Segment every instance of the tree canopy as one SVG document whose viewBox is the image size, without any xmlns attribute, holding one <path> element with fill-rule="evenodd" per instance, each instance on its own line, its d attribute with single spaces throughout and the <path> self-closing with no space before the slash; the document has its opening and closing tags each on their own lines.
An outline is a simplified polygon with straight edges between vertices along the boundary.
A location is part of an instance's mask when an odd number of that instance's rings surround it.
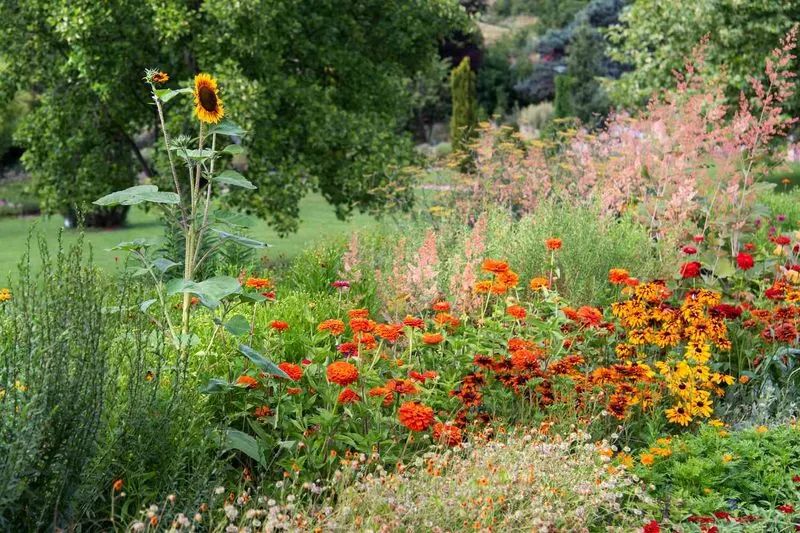
<svg viewBox="0 0 800 533">
<path fill-rule="evenodd" d="M 245 127 L 248 174 L 259 190 L 226 197 L 233 204 L 268 219 L 282 232 L 296 228 L 299 200 L 310 191 L 318 189 L 342 217 L 354 209 L 370 210 L 392 200 L 386 185 L 412 156 L 411 143 L 401 131 L 412 109 L 407 80 L 432 65 L 441 39 L 468 19 L 457 0 L 243 0 L 237 3 L 224 0 L 28 0 L 21 2 L 4 1 L 0 32 L 3 58 L 0 95 L 9 100 L 17 90 L 29 90 L 35 99 L 32 111 L 23 120 L 18 136 L 27 150 L 23 162 L 33 174 L 48 211 L 62 211 L 133 183 L 136 171 L 157 174 L 134 142 L 135 135 L 151 130 L 157 119 L 141 80 L 145 68 L 157 67 L 171 74 L 170 87 L 185 86 L 197 71 L 212 72 L 219 80 L 227 115 Z M 177 98 L 170 105 L 186 105 Z"/>
<path fill-rule="evenodd" d="M 613 98 L 622 105 L 639 105 L 660 88 L 674 86 L 673 71 L 682 67 L 684 60 L 705 35 L 710 36 L 705 52 L 705 60 L 713 75 L 720 75 L 725 67 L 727 78 L 728 96 L 735 98 L 748 84 L 747 76 L 763 71 L 766 57 L 779 41 L 800 18 L 800 2 L 789 0 L 742 1 L 738 0 L 636 0 L 624 9 L 619 25 L 611 29 L 609 36 L 612 42 L 611 55 L 616 60 L 635 67 L 613 83 Z M 800 101 L 796 96 L 787 111 L 795 113 L 800 110 Z"/>
</svg>

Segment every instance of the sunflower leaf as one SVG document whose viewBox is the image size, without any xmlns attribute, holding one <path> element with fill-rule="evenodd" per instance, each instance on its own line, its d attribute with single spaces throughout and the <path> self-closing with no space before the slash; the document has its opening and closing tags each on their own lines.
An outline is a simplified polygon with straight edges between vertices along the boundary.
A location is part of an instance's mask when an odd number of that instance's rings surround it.
<svg viewBox="0 0 800 533">
<path fill-rule="evenodd" d="M 117 191 L 92 202 L 96 205 L 103 206 L 130 205 L 135 205 L 144 202 L 148 202 L 168 204 L 179 204 L 179 198 L 176 193 L 163 191 L 158 191 L 158 187 L 154 185 L 137 185 L 121 191 Z"/>
<path fill-rule="evenodd" d="M 281 378 L 290 379 L 288 375 L 280 368 L 271 361 L 252 348 L 243 344 L 239 344 L 238 348 L 240 352 L 259 368 L 264 371 Z"/>
<path fill-rule="evenodd" d="M 232 155 L 236 155 L 240 154 L 244 152 L 244 148 L 242 146 L 235 144 L 231 144 L 223 148 L 222 152 L 225 153 Z"/>
<path fill-rule="evenodd" d="M 165 103 L 177 96 L 181 94 L 190 94 L 193 92 L 191 88 L 183 88 L 175 90 L 169 89 L 159 89 L 155 90 L 155 96 Z"/>
<path fill-rule="evenodd" d="M 209 134 L 218 134 L 230 136 L 241 137 L 246 133 L 241 127 L 229 120 L 224 120 L 219 123 L 211 126 L 208 131 Z"/>
<path fill-rule="evenodd" d="M 231 169 L 224 171 L 215 177 L 214 181 L 224 184 L 252 190 L 258 188 L 254 185 L 241 174 Z"/>
<path fill-rule="evenodd" d="M 227 232 L 214 228 L 211 229 L 219 236 L 220 240 L 230 240 L 240 245 L 252 248 L 263 248 L 271 246 L 258 240 L 257 240 Z"/>
</svg>

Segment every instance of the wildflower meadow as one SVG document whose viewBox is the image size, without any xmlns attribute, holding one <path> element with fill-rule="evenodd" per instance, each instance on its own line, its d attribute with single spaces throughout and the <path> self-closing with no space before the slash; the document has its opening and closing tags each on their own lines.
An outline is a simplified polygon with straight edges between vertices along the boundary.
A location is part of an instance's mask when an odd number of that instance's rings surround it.
<svg viewBox="0 0 800 533">
<path fill-rule="evenodd" d="M 569 46 L 543 52 L 513 94 L 530 94 L 544 69 L 566 52 L 567 74 L 555 77 L 555 102 L 532 126 L 485 106 L 502 95 L 499 70 L 491 98 L 484 94 L 495 51 L 486 43 L 476 79 L 469 57 L 439 73 L 412 67 L 380 46 L 365 57 L 398 77 L 374 77 L 375 93 L 357 92 L 362 64 L 315 62 L 304 49 L 302 28 L 334 42 L 336 15 L 319 3 L 321 26 L 290 18 L 288 8 L 244 1 L 241 13 L 209 1 L 195 16 L 235 20 L 256 44 L 264 37 L 239 17 L 295 27 L 296 41 L 266 40 L 292 68 L 259 79 L 260 51 L 234 40 L 236 56 L 191 52 L 228 39 L 171 22 L 180 3 L 154 8 L 154 28 L 176 43 L 197 31 L 185 52 L 157 55 L 124 87 L 147 107 L 133 149 L 152 170 L 127 183 L 120 156 L 104 159 L 115 188 L 90 187 L 62 189 L 54 168 L 84 172 L 66 147 L 43 153 L 24 128 L 56 128 L 50 91 L 32 84 L 33 116 L 18 135 L 29 140 L 23 160 L 52 205 L 70 206 L 64 218 L 80 227 L 48 236 L 40 226 L 30 229 L 15 270 L 0 276 L 0 531 L 266 532 L 281 531 L 800 532 L 800 195 L 785 155 L 797 151 L 797 24 L 784 26 L 734 96 L 712 32 L 698 39 L 665 85 L 635 105 L 622 98 L 614 107 L 596 76 L 582 80 L 576 57 L 604 2 L 591 1 L 568 13 L 532 6 L 537 47 L 574 30 Z M 378 1 L 407 24 L 391 28 L 397 47 L 427 54 L 436 25 L 486 29 L 528 9 L 524 2 L 428 1 L 423 4 L 432 27 L 421 27 L 409 7 Z M 355 208 L 375 217 L 340 234 L 321 232 L 291 257 L 276 256 L 252 219 L 268 212 L 282 235 L 300 223 L 292 198 L 306 188 L 332 204 L 343 219 Z M 373 108 L 382 96 L 413 93 L 416 135 L 434 135 L 427 121 L 450 124 L 453 146 L 399 153 L 409 138 L 395 135 L 407 110 Z M 128 227 L 143 234 L 106 249 L 93 246 L 92 222 L 123 219 L 132 208 L 158 222 Z M 97 121 L 97 142 L 113 143 L 104 123 L 123 124 L 108 86 L 83 104 Z M 354 39 L 369 28 L 359 16 L 345 27 Z M 281 122 L 298 105 L 308 113 L 289 125 Z M 87 163 L 98 153 L 81 132 Z M 66 11 L 59 31 L 78 31 Z M 80 71 L 92 62 L 76 53 L 71 60 Z M 51 45 L 37 41 L 29 53 L 44 55 Z M 434 96 L 445 89 L 451 102 L 445 110 Z M 636 75 L 634 59 L 616 78 Z M 110 256 L 114 269 L 98 267 L 97 258 Z M 328 53 L 359 54 L 343 44 Z"/>
</svg>

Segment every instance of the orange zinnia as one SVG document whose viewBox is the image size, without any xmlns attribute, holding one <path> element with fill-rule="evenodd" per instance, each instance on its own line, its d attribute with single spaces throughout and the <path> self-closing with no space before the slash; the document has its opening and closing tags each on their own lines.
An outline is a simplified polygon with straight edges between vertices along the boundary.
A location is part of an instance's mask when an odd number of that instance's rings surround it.
<svg viewBox="0 0 800 533">
<path fill-rule="evenodd" d="M 373 331 L 376 325 L 374 321 L 364 318 L 357 317 L 351 319 L 349 324 L 351 328 L 354 333 L 361 332 L 369 332 Z"/>
<path fill-rule="evenodd" d="M 544 288 L 549 288 L 550 283 L 548 279 L 544 277 L 536 277 L 531 280 L 529 285 L 531 289 L 535 291 Z"/>
<path fill-rule="evenodd" d="M 424 329 L 424 319 L 410 316 L 406 316 L 403 320 L 403 324 L 408 327 L 419 329 Z"/>
<path fill-rule="evenodd" d="M 445 301 L 441 301 L 437 302 L 432 305 L 432 309 L 435 311 L 445 312 L 449 311 L 451 307 L 449 303 Z"/>
<path fill-rule="evenodd" d="M 400 422 L 410 430 L 419 432 L 427 429 L 432 424 L 434 417 L 434 411 L 429 407 L 417 402 L 407 402 L 402 405 L 398 411 L 398 417 Z"/>
<path fill-rule="evenodd" d="M 302 368 L 295 364 L 287 362 L 283 362 L 277 366 L 282 370 L 288 375 L 290 379 L 296 381 L 302 378 L 303 372 Z"/>
<path fill-rule="evenodd" d="M 481 264 L 481 269 L 485 272 L 496 274 L 500 274 L 509 270 L 509 266 L 506 261 L 491 259 L 487 259 Z"/>
<path fill-rule="evenodd" d="M 375 333 L 382 338 L 390 342 L 395 342 L 403 333 L 403 325 L 385 324 L 380 324 L 375 327 Z"/>
<path fill-rule="evenodd" d="M 394 399 L 394 396 L 392 391 L 385 387 L 373 387 L 368 393 L 370 397 L 382 397 L 382 405 L 387 406 L 391 405 Z"/>
<path fill-rule="evenodd" d="M 478 294 L 488 293 L 491 290 L 493 283 L 491 280 L 484 280 L 476 283 L 473 288 L 473 291 Z"/>
<path fill-rule="evenodd" d="M 269 279 L 265 278 L 255 278 L 251 277 L 246 279 L 245 286 L 249 288 L 262 289 L 268 289 L 273 287 Z"/>
<path fill-rule="evenodd" d="M 496 278 L 496 281 L 508 287 L 509 288 L 513 288 L 517 286 L 519 281 L 519 275 L 515 272 L 509 269 L 508 271 L 498 274 Z"/>
<path fill-rule="evenodd" d="M 338 384 L 345 387 L 357 381 L 359 376 L 358 369 L 353 365 L 345 361 L 337 361 L 328 366 L 326 373 L 328 381 Z"/>
<path fill-rule="evenodd" d="M 442 335 L 438 333 L 433 333 L 427 332 L 422 337 L 422 342 L 429 345 L 435 345 L 440 343 L 445 339 Z"/>
<path fill-rule="evenodd" d="M 619 285 L 624 284 L 629 277 L 629 273 L 627 270 L 618 268 L 613 268 L 609 270 L 608 276 L 609 282 L 615 285 Z"/>
<path fill-rule="evenodd" d="M 559 238 L 550 238 L 545 241 L 546 246 L 548 250 L 558 250 L 562 248 L 562 240 Z"/>
<path fill-rule="evenodd" d="M 433 426 L 432 435 L 435 442 L 446 444 L 448 446 L 457 446 L 461 444 L 462 440 L 462 433 L 459 427 L 451 423 L 443 423 L 439 422 Z"/>
<path fill-rule="evenodd" d="M 317 330 L 321 332 L 324 331 L 329 331 L 333 335 L 339 335 L 343 333 L 345 329 L 344 321 L 337 319 L 328 319 L 319 324 Z"/>
<path fill-rule="evenodd" d="M 258 381 L 254 378 L 248 375 L 241 375 L 237 380 L 237 384 L 244 386 L 248 389 L 255 389 L 258 385 Z"/>
<path fill-rule="evenodd" d="M 519 320 L 524 320 L 527 315 L 527 311 L 522 306 L 516 305 L 511 305 L 506 310 L 507 314 Z"/>
<path fill-rule="evenodd" d="M 370 315 L 368 309 L 353 309 L 348 312 L 348 316 L 350 319 L 361 318 L 366 318 Z"/>
<path fill-rule="evenodd" d="M 337 400 L 339 404 L 356 403 L 361 400 L 360 396 L 356 392 L 349 388 L 345 388 L 339 395 Z"/>
</svg>

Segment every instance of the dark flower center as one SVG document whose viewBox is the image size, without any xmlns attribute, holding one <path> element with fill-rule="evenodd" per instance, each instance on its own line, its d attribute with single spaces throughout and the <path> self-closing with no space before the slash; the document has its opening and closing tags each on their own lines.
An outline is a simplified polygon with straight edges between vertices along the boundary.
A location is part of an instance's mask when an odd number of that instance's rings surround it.
<svg viewBox="0 0 800 533">
<path fill-rule="evenodd" d="M 207 87 L 201 87 L 198 92 L 200 104 L 205 110 L 209 112 L 213 112 L 217 110 L 217 97 L 215 93 L 211 88 Z"/>
</svg>

